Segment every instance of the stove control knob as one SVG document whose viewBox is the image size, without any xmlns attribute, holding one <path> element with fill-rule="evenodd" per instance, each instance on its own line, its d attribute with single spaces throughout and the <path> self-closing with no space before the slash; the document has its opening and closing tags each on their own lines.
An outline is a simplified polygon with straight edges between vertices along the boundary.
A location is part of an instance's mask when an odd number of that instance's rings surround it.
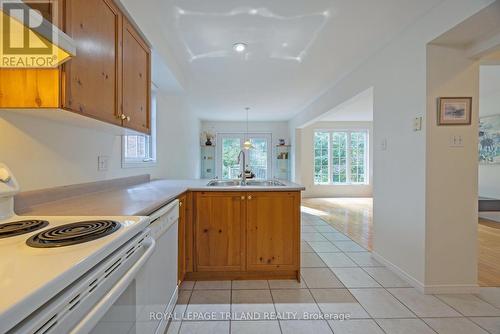
<svg viewBox="0 0 500 334">
<path fill-rule="evenodd" d="M 7 169 L 3 168 L 0 168 L 0 181 L 4 183 L 6 183 L 10 181 L 11 177 Z"/>
</svg>

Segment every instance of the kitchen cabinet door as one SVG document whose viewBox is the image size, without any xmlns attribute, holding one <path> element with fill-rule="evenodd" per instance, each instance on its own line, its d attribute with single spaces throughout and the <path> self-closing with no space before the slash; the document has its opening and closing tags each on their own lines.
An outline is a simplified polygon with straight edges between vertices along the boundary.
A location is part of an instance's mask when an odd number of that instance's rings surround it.
<svg viewBox="0 0 500 334">
<path fill-rule="evenodd" d="M 186 236 L 187 214 L 187 196 L 188 195 L 184 194 L 179 197 L 179 215 L 178 238 L 178 279 L 179 283 L 183 281 L 185 276 L 186 270 Z"/>
<path fill-rule="evenodd" d="M 77 47 L 76 51 L 77 55 L 63 66 L 63 82 L 62 86 L 64 91 L 63 108 L 110 123 L 121 125 L 122 121 L 120 117 L 121 89 L 121 52 L 122 14 L 111 0 L 65 0 L 65 31 L 75 40 Z"/>
<path fill-rule="evenodd" d="M 241 271 L 244 267 L 244 253 L 245 245 L 244 230 L 245 208 L 245 194 L 237 192 L 200 192 L 196 194 L 195 225 L 195 240 L 196 264 L 195 271 Z"/>
<path fill-rule="evenodd" d="M 124 19 L 123 28 L 123 106 L 122 115 L 123 113 L 123 126 L 145 133 L 150 133 L 150 58 L 150 49 L 133 27 L 126 19 Z"/>
<path fill-rule="evenodd" d="M 297 192 L 249 192 L 247 195 L 247 216 L 246 227 L 247 257 L 246 259 L 248 271 L 282 270 L 299 270 L 300 244 L 300 194 Z"/>
</svg>

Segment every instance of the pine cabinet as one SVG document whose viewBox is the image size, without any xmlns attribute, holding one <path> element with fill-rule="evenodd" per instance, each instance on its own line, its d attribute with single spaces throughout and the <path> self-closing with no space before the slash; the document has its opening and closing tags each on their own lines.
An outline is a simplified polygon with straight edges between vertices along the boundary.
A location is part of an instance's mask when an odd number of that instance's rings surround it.
<svg viewBox="0 0 500 334">
<path fill-rule="evenodd" d="M 69 60 L 57 69 L 0 69 L 0 108 L 35 109 L 62 109 L 111 124 L 135 130 L 144 133 L 150 133 L 151 60 L 150 49 L 148 45 L 113 0 L 61 0 L 53 4 L 58 6 L 60 17 L 57 23 L 61 29 L 74 39 L 76 46 L 76 56 Z M 43 13 L 50 14 L 52 7 L 42 8 Z"/>
<path fill-rule="evenodd" d="M 298 218 L 300 214 L 298 211 L 300 207 L 300 198 L 298 194 L 293 192 L 253 192 L 247 194 L 247 211 L 246 230 L 247 250 L 246 254 L 247 270 L 291 270 L 295 269 L 298 262 L 299 251 L 297 242 L 292 242 L 299 239 L 300 222 Z"/>
<path fill-rule="evenodd" d="M 65 13 L 65 32 L 74 39 L 77 45 L 77 55 L 63 66 L 63 76 L 65 80 L 65 95 L 63 101 L 63 108 L 113 124 L 122 125 L 122 121 L 120 117 L 121 92 L 120 85 L 122 81 L 121 74 L 121 39 L 122 15 L 119 10 L 110 0 L 66 0 Z"/>
<path fill-rule="evenodd" d="M 150 130 L 150 69 L 150 50 L 128 20 L 124 19 L 123 24 L 123 46 L 122 51 L 123 73 L 123 109 L 122 113 L 125 117 L 123 118 L 124 126 L 142 132 L 149 132 Z"/>
<path fill-rule="evenodd" d="M 241 271 L 244 267 L 244 235 L 245 203 L 243 194 L 230 192 L 200 192 L 195 195 L 196 207 L 195 234 L 196 259 L 195 264 L 195 271 Z"/>
<path fill-rule="evenodd" d="M 282 192 L 228 192 L 220 191 L 214 192 L 193 192 L 194 218 L 194 266 L 192 272 L 188 270 L 186 276 L 191 279 L 248 279 L 295 278 L 300 279 L 300 191 Z"/>
</svg>

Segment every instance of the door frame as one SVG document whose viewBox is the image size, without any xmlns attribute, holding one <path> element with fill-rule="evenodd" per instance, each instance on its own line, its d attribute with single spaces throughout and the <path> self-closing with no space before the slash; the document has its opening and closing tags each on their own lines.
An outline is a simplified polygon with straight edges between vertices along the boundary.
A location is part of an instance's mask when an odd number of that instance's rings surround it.
<svg viewBox="0 0 500 334">
<path fill-rule="evenodd" d="M 222 179 L 222 138 L 240 138 L 240 148 L 243 149 L 243 144 L 247 136 L 248 139 L 257 138 L 261 139 L 264 138 L 267 140 L 268 147 L 267 158 L 267 168 L 268 172 L 267 178 L 272 179 L 274 174 L 273 173 L 273 158 L 272 133 L 266 132 L 253 132 L 249 133 L 239 132 L 224 132 L 220 133 L 217 133 L 216 140 L 216 176 L 220 179 Z M 249 160 L 248 151 L 245 151 L 246 159 L 247 163 Z"/>
</svg>

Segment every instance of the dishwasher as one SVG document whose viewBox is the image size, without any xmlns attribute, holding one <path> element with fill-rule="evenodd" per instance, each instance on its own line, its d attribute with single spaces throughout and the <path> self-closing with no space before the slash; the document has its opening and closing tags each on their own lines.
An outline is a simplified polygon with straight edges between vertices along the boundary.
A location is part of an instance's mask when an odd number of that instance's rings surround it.
<svg viewBox="0 0 500 334">
<path fill-rule="evenodd" d="M 154 212 L 150 216 L 149 232 L 154 241 L 155 246 L 153 252 L 132 281 L 127 286 L 121 294 L 101 318 L 90 333 L 97 334 L 123 333 L 132 334 L 164 334 L 169 320 L 168 315 L 172 312 L 177 301 L 178 291 L 177 273 L 178 269 L 178 235 L 179 201 L 175 200 Z"/>
</svg>

